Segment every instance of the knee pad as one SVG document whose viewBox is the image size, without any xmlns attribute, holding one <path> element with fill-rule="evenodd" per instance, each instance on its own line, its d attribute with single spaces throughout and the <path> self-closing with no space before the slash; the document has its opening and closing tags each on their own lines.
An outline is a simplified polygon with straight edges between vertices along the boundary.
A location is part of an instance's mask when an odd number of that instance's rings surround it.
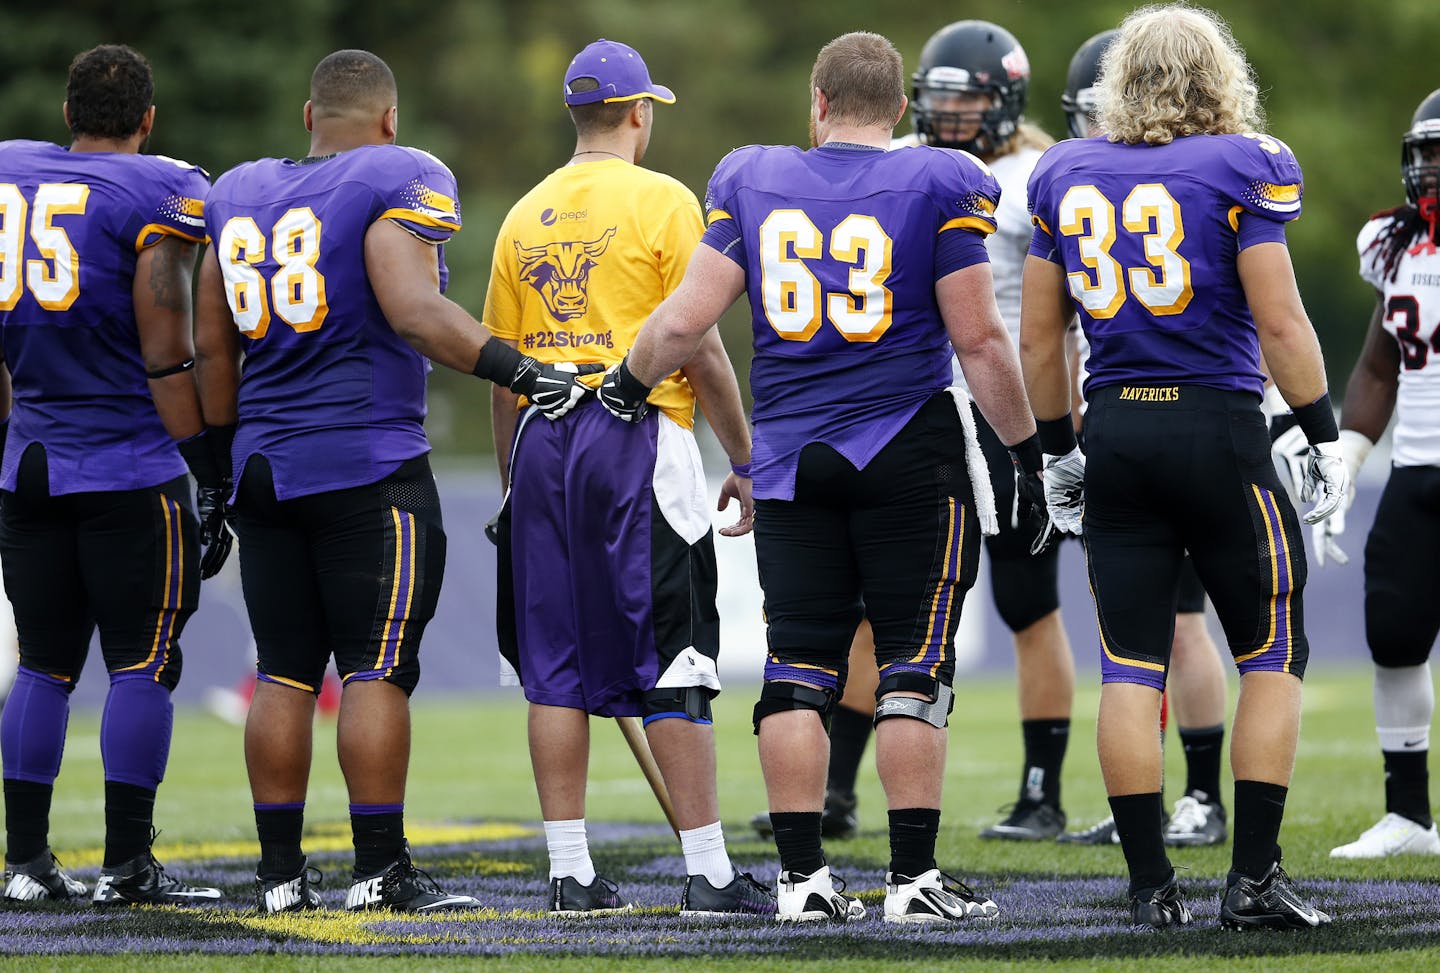
<svg viewBox="0 0 1440 973">
<path fill-rule="evenodd" d="M 902 672 L 883 676 L 876 692 L 878 702 L 874 717 L 875 725 L 889 718 L 907 718 L 920 720 L 938 728 L 945 728 L 954 702 L 953 690 L 950 686 L 920 673 Z M 890 695 L 902 691 L 926 693 L 927 699 Z"/>
<path fill-rule="evenodd" d="M 753 720 L 756 735 L 763 719 L 776 713 L 797 710 L 813 710 L 818 713 L 828 732 L 830 719 L 838 698 L 835 691 L 795 682 L 767 681 L 763 686 L 760 698 L 754 709 Z"/>
<path fill-rule="evenodd" d="M 1059 605 L 1056 552 L 1058 545 L 1043 555 L 1032 557 L 1028 552 L 1017 557 L 991 557 L 991 585 L 994 604 L 1005 625 L 1012 633 L 1024 630 L 1057 609 Z"/>
<path fill-rule="evenodd" d="M 711 700 L 713 693 L 703 686 L 682 687 L 650 690 L 643 694 L 644 715 L 642 724 L 646 726 L 658 720 L 673 718 L 683 719 L 695 724 L 712 724 Z"/>
</svg>

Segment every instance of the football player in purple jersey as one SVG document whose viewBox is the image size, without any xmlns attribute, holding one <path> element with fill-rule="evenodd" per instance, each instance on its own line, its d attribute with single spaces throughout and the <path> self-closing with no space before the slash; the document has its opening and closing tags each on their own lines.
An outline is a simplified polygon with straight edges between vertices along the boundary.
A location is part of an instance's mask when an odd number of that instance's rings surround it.
<svg viewBox="0 0 1440 973">
<path fill-rule="evenodd" d="M 1440 626 L 1440 394 L 1440 89 L 1422 100 L 1402 141 L 1402 171 L 1407 203 L 1377 215 L 1362 228 L 1358 240 L 1361 276 L 1377 293 L 1364 347 L 1348 381 L 1341 420 L 1340 440 L 1352 478 L 1395 413 L 1392 466 L 1364 552 L 1366 638 L 1375 666 L 1374 705 L 1385 778 L 1385 815 L 1356 839 L 1330 851 L 1334 858 L 1377 858 L 1403 854 L 1440 855 L 1440 839 L 1429 802 L 1428 748 L 1435 707 L 1430 660 Z"/>
<path fill-rule="evenodd" d="M 1165 826 L 1166 845 L 1191 847 L 1218 844 L 1228 838 L 1227 817 L 1220 793 L 1220 778 L 1226 715 L 1226 689 L 1224 669 L 1219 650 L 1208 631 L 1205 613 L 1205 591 L 1188 557 L 1182 567 L 1168 677 L 1166 706 L 1162 706 L 1161 734 L 1169 717 L 1173 717 L 1185 756 L 1187 772 L 1185 788 Z M 1067 134 L 1073 138 L 1090 138 L 1103 135 L 1097 117 L 1100 102 L 1096 85 L 1101 58 L 1119 31 L 1111 29 L 1090 37 L 1072 56 L 1061 104 L 1067 118 Z M 1106 845 L 1119 844 L 1113 816 L 1108 815 L 1091 827 L 1059 836 L 1059 842 L 1069 844 Z M 1074 329 L 1067 336 L 1077 339 L 1074 360 L 1077 378 L 1073 402 L 1075 415 L 1083 417 L 1084 401 L 1079 392 L 1089 347 Z"/>
<path fill-rule="evenodd" d="M 1036 228 L 1024 274 L 1021 357 L 1047 460 L 1044 478 L 1049 511 L 1059 528 L 1083 535 L 1100 628 L 1103 682 L 1097 735 L 1101 766 L 1129 872 L 1131 918 L 1139 926 L 1184 925 L 1191 916 L 1165 851 L 1161 823 L 1161 751 L 1155 729 L 1165 683 L 1181 565 L 1187 549 L 1219 615 L 1242 678 L 1231 752 L 1234 779 L 1234 848 L 1219 915 L 1224 926 L 1312 929 L 1330 918 L 1303 901 L 1280 862 L 1279 832 L 1293 766 L 1308 645 L 1303 630 L 1304 552 L 1299 519 L 1273 467 L 1261 402 L 1260 350 L 1311 444 L 1304 498 L 1317 500 L 1304 519 L 1317 523 L 1340 508 L 1349 487 L 1319 347 L 1296 288 L 1283 225 L 1301 212 L 1301 169 L 1285 144 L 1259 132 L 1258 96 L 1251 69 L 1225 23 L 1207 10 L 1173 5 L 1144 8 L 1128 16 L 1102 61 L 1100 121 L 1107 137 L 1062 142 L 1047 151 L 1031 178 L 1029 199 Z M 1089 344 L 1084 454 L 1076 448 L 1065 332 L 1076 312 Z"/>
<path fill-rule="evenodd" d="M 850 33 L 822 47 L 811 74 L 811 149 L 754 145 L 735 150 L 718 165 L 707 192 L 708 228 L 680 286 L 648 319 L 626 360 L 608 371 L 599 396 L 608 409 L 627 418 L 657 383 L 690 357 L 722 313 L 742 294 L 749 295 L 755 352 L 751 370 L 756 552 L 769 625 L 765 681 L 754 717 L 781 869 L 778 879 L 779 917 L 785 921 L 841 920 L 865 914 L 859 900 L 837 889 L 823 853 L 821 827 L 828 748 L 825 726 L 845 683 L 848 649 L 863 612 L 872 624 L 880 673 L 876 713 L 877 763 L 889 806 L 891 851 L 884 910 L 886 922 L 949 924 L 998 914 L 995 904 L 938 869 L 935 858 L 954 666 L 952 641 L 964 595 L 975 579 L 981 533 L 997 529 L 994 499 L 964 392 L 951 393 L 951 356 L 957 353 L 979 408 L 1022 465 L 1022 516 L 1043 500 L 1034 453 L 1040 449 L 1019 377 L 1016 354 L 996 307 L 984 237 L 994 231 L 999 186 L 975 157 L 926 145 L 886 151 L 907 103 L 901 58 L 887 39 L 871 33 Z"/>
<path fill-rule="evenodd" d="M 0 331 L 15 404 L 0 432 L 5 454 L 0 469 L 0 552 L 19 637 L 19 671 L 0 724 L 6 818 L 5 901 L 30 902 L 78 898 L 87 888 L 61 871 L 48 845 L 49 813 L 66 734 L 68 703 L 96 628 L 110 683 L 99 739 L 105 780 L 106 847 L 93 904 L 195 904 L 219 900 L 219 889 L 191 887 L 165 872 L 151 853 L 155 796 L 166 769 L 172 732 L 171 694 L 182 672 L 181 634 L 198 601 L 199 581 L 223 563 L 230 539 L 215 521 L 203 563 L 186 465 L 212 500 L 220 489 L 219 471 L 202 420 L 192 369 L 191 284 L 208 180 L 201 168 L 140 152 L 154 126 L 153 77 L 145 57 L 123 45 L 103 45 L 77 55 L 71 64 L 63 113 L 73 138 L 68 148 L 37 140 L 0 142 Z"/>
<path fill-rule="evenodd" d="M 265 159 L 241 165 L 218 179 L 207 200 L 207 232 L 214 245 L 201 267 L 195 330 L 204 415 L 233 435 L 234 524 L 242 543 L 241 582 L 257 645 L 259 682 L 246 721 L 246 753 L 261 849 L 256 902 L 264 913 L 320 907 L 301 844 L 315 702 L 331 654 L 344 684 L 337 731 L 339 759 L 347 784 L 356 857 L 346 908 L 424 911 L 478 908 L 475 898 L 448 893 L 413 866 L 404 835 L 403 811 L 410 742 L 409 697 L 419 678 L 419 644 L 439 596 L 447 544 L 423 426 L 428 359 L 499 382 L 530 397 L 548 418 L 563 415 L 585 394 L 574 365 L 543 365 L 498 341 L 443 293 L 447 278 L 442 246 L 462 224 L 456 186 L 448 167 L 426 152 L 396 145 L 397 91 L 390 68 L 368 51 L 344 50 L 328 55 L 315 69 L 304 114 L 311 149 L 303 159 Z"/>
</svg>

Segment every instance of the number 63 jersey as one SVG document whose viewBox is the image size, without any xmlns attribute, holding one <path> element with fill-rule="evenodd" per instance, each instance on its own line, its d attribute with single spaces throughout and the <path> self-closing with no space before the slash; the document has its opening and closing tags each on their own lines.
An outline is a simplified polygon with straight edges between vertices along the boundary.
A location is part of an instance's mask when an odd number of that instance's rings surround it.
<svg viewBox="0 0 1440 973">
<path fill-rule="evenodd" d="M 1069 291 L 1091 349 L 1085 392 L 1119 383 L 1147 385 L 1192 384 L 1262 394 L 1258 338 L 1236 267 L 1238 252 L 1257 243 L 1284 242 L 1284 224 L 1300 215 L 1303 186 L 1301 170 L 1289 148 L 1270 136 L 1253 133 L 1241 135 L 1192 135 L 1161 145 L 1111 143 L 1102 138 L 1064 141 L 1046 150 L 1030 179 L 1029 196 L 1034 232 L 1029 253 L 1062 265 Z"/>
<path fill-rule="evenodd" d="M 245 361 L 239 392 L 239 420 L 233 454 L 237 483 L 249 456 L 262 453 L 271 465 L 277 500 L 374 483 L 429 448 L 423 429 L 428 361 L 396 334 L 385 319 L 368 279 L 364 253 L 365 233 L 375 221 L 389 218 L 423 242 L 436 246 L 441 290 L 448 279 L 441 246 L 461 225 L 454 177 L 443 163 L 422 150 L 375 144 L 312 160 L 264 159 L 238 166 L 217 179 L 206 202 L 206 227 L 221 267 L 229 309 L 241 334 Z"/>
<path fill-rule="evenodd" d="M 950 385 L 952 348 L 934 295 L 937 279 L 986 259 L 983 237 L 995 230 L 994 214 L 1001 190 L 987 168 L 972 155 L 920 145 L 891 150 L 829 144 L 805 152 L 793 146 L 750 146 L 734 151 L 715 168 L 706 197 L 708 230 L 702 240 L 743 267 L 753 324 L 754 354 L 751 370 L 754 494 L 757 499 L 792 499 L 799 452 L 810 443 L 826 443 L 862 470 L 932 395 Z"/>
</svg>

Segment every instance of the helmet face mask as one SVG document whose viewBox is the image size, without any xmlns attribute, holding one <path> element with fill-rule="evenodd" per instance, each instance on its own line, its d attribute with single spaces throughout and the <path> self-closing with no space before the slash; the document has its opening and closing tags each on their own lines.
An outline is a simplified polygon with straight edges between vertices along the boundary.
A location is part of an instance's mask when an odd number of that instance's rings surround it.
<svg viewBox="0 0 1440 973">
<path fill-rule="evenodd" d="M 1087 138 L 1099 134 L 1098 114 L 1102 106 L 1098 84 L 1101 58 L 1120 31 L 1111 29 L 1092 36 L 1073 55 L 1067 74 L 1066 88 L 1061 98 L 1061 106 L 1066 114 L 1068 135 L 1072 138 Z"/>
<path fill-rule="evenodd" d="M 915 132 L 925 144 L 965 150 L 981 156 L 993 156 L 1004 151 L 1017 131 L 1026 102 L 1030 72 L 1028 58 L 1012 34 L 989 22 L 972 20 L 949 25 L 930 37 L 922 51 L 919 66 L 912 78 L 912 116 Z"/>
<path fill-rule="evenodd" d="M 1401 169 L 1408 203 L 1416 207 L 1421 217 L 1429 224 L 1430 242 L 1440 244 L 1440 89 L 1429 95 L 1416 110 L 1410 128 L 1402 138 Z"/>
</svg>

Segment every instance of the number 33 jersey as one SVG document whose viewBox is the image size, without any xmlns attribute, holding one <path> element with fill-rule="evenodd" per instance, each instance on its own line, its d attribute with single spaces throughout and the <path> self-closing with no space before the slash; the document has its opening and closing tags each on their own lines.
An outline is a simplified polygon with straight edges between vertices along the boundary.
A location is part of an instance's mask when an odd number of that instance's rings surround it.
<svg viewBox="0 0 1440 973">
<path fill-rule="evenodd" d="M 227 301 L 242 340 L 245 362 L 239 390 L 239 420 L 233 455 L 237 483 L 249 456 L 263 453 L 272 467 L 277 500 L 374 483 L 429 448 L 422 426 L 428 361 L 396 334 L 383 315 L 368 278 L 364 253 L 365 233 L 376 220 L 390 219 L 425 243 L 436 246 L 441 290 L 448 279 L 441 246 L 461 225 L 455 178 L 443 163 L 421 150 L 378 144 L 312 160 L 264 159 L 237 167 L 217 179 L 206 203 L 206 226 L 222 271 Z"/>
<path fill-rule="evenodd" d="M 200 168 L 157 155 L 75 152 L 45 141 L 0 142 L 0 315 L 5 361 L 12 375 L 14 402 L 0 486 L 13 491 L 20 460 L 29 443 L 45 446 L 51 494 L 139 489 L 157 485 L 184 474 L 185 467 L 150 398 L 134 312 L 135 271 L 140 253 L 169 235 L 196 242 L 203 239 L 203 204 L 209 180 Z"/>
<path fill-rule="evenodd" d="M 754 356 L 751 369 L 754 494 L 759 499 L 791 499 L 799 453 L 810 442 L 826 443 L 862 470 L 932 395 L 950 385 L 952 351 L 934 292 L 938 279 L 986 259 L 983 236 L 993 232 L 1000 187 L 985 166 L 965 152 L 922 146 L 885 150 L 831 144 L 806 151 L 790 146 L 750 146 L 734 151 L 717 166 L 706 195 L 707 231 L 703 241 L 742 266 L 753 318 Z"/>
<path fill-rule="evenodd" d="M 1415 238 L 1397 257 L 1393 276 L 1386 277 L 1376 237 L 1398 215 L 1393 212 L 1376 215 L 1364 225 L 1357 239 L 1361 277 L 1379 292 L 1381 326 L 1398 343 L 1400 355 L 1392 461 L 1394 466 L 1440 466 L 1440 255 L 1434 242 L 1424 235 Z"/>
<path fill-rule="evenodd" d="M 1070 295 L 1091 348 L 1085 392 L 1115 384 L 1193 384 L 1262 394 L 1258 338 L 1235 263 L 1240 250 L 1263 242 L 1284 242 L 1284 224 L 1300 215 L 1303 184 L 1300 167 L 1288 147 L 1270 136 L 1252 133 L 1243 135 L 1193 135 L 1162 145 L 1111 143 L 1102 138 L 1060 142 L 1045 152 L 1030 179 L 1029 195 L 1034 231 L 1029 253 L 1062 265 Z"/>
</svg>

